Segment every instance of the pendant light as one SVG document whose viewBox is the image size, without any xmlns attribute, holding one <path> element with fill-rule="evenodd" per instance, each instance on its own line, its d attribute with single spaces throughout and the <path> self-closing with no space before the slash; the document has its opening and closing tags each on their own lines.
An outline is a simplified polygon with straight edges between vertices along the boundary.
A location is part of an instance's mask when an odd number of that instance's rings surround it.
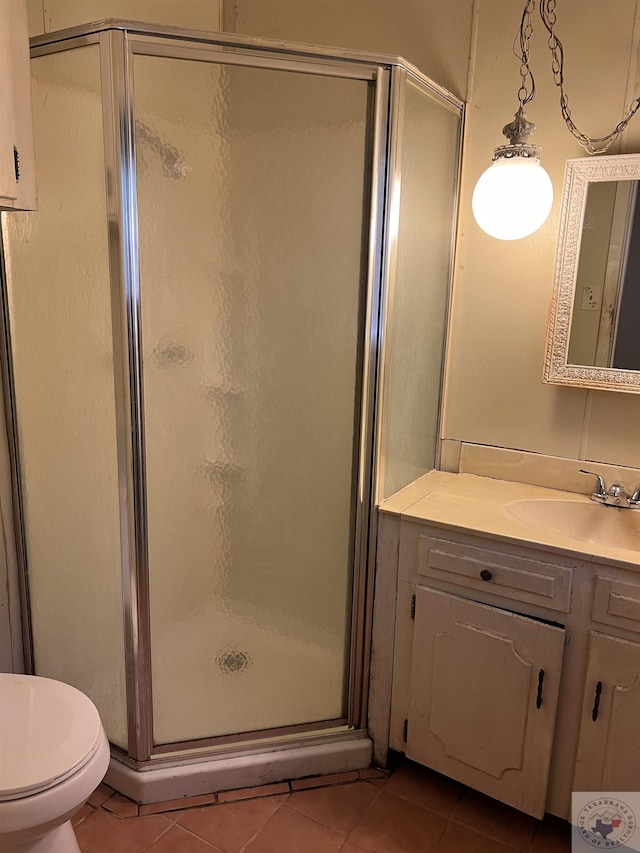
<svg viewBox="0 0 640 853">
<path fill-rule="evenodd" d="M 527 142 L 528 136 L 535 131 L 535 125 L 527 120 L 521 105 L 513 122 L 503 128 L 503 133 L 510 140 L 509 144 L 495 148 L 493 163 L 479 178 L 472 197 L 472 207 L 475 218 L 482 229 L 492 237 L 504 240 L 516 240 L 532 234 L 544 223 L 550 212 L 553 200 L 552 182 L 540 162 L 540 148 Z"/>
<path fill-rule="evenodd" d="M 472 208 L 477 223 L 490 236 L 504 240 L 516 240 L 534 233 L 547 219 L 553 203 L 553 190 L 550 178 L 540 163 L 540 147 L 529 143 L 528 138 L 535 130 L 535 125 L 526 119 L 524 107 L 535 98 L 535 81 L 529 64 L 530 44 L 533 32 L 532 15 L 536 6 L 536 0 L 526 0 L 516 40 L 519 46 L 513 51 L 520 60 L 521 84 L 518 93 L 519 107 L 512 122 L 502 129 L 510 144 L 495 148 L 492 165 L 480 176 L 473 193 Z M 552 72 L 554 80 L 560 91 L 560 108 L 565 124 L 574 137 L 589 154 L 604 153 L 617 138 L 640 107 L 640 97 L 634 100 L 622 121 L 605 137 L 591 138 L 580 132 L 573 121 L 564 89 L 564 48 L 555 33 L 557 0 L 539 0 L 539 13 L 548 35 L 547 41 L 552 58 Z"/>
</svg>

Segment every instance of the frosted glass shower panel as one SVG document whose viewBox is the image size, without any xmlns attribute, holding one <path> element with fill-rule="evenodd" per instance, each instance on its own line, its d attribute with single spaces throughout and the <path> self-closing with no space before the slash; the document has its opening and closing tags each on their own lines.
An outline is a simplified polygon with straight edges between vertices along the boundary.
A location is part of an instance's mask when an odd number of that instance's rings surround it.
<svg viewBox="0 0 640 853">
<path fill-rule="evenodd" d="M 147 56 L 134 57 L 136 145 L 152 655 L 155 742 L 166 743 L 344 718 L 350 621 L 355 459 L 363 305 L 362 254 L 366 186 L 369 83 L 360 80 Z"/>
<path fill-rule="evenodd" d="M 435 463 L 442 364 L 447 313 L 458 166 L 460 112 L 433 95 L 426 88 L 409 78 L 404 88 L 399 157 L 400 176 L 395 274 L 391 277 L 387 323 L 381 470 L 382 497 L 387 497 L 433 468 Z"/>
<path fill-rule="evenodd" d="M 31 64 L 35 140 L 39 188 L 39 213 L 16 213 L 3 217 L 12 346 L 34 652 L 36 674 L 66 681 L 86 693 L 97 704 L 110 741 L 127 748 L 124 649 L 112 333 L 99 51 L 96 45 L 34 58 Z"/>
</svg>

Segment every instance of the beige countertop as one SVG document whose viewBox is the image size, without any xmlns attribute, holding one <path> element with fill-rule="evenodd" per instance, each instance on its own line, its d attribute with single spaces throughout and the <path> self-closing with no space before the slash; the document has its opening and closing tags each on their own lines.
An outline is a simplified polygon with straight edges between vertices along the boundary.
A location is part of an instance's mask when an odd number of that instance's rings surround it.
<svg viewBox="0 0 640 853">
<path fill-rule="evenodd" d="M 586 495 L 467 474 L 456 474 L 432 471 L 388 499 L 380 507 L 380 511 L 398 515 L 404 519 L 427 522 L 448 529 L 516 543 L 604 564 L 640 570 L 640 509 L 619 509 L 596 504 Z M 527 512 L 532 507 L 551 523 L 543 523 L 527 519 Z M 577 515 L 582 520 L 582 514 L 589 522 L 577 525 L 570 520 Z M 550 502 L 550 506 L 543 506 L 541 502 Z M 578 510 L 576 504 L 587 505 Z"/>
</svg>

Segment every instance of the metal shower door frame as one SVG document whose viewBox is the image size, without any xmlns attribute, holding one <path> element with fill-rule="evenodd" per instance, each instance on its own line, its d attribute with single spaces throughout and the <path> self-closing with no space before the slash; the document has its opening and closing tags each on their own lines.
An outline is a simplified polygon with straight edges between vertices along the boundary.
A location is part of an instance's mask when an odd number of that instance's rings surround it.
<svg viewBox="0 0 640 853">
<path fill-rule="evenodd" d="M 442 402 L 449 337 L 453 268 L 456 246 L 455 224 L 459 206 L 459 181 L 462 165 L 462 143 L 465 117 L 464 104 L 452 95 L 436 86 L 411 66 L 393 66 L 391 80 L 391 98 L 388 145 L 389 149 L 385 235 L 383 243 L 381 319 L 381 327 L 385 330 L 392 307 L 397 280 L 398 253 L 397 236 L 399 232 L 403 169 L 402 157 L 407 85 L 413 85 L 426 97 L 430 97 L 457 115 L 460 120 L 455 165 L 455 187 L 452 205 L 454 213 L 450 238 L 444 334 L 439 380 L 439 402 L 436 432 L 442 436 Z M 367 683 L 367 729 L 373 744 L 373 761 L 385 766 L 389 747 L 394 661 L 394 645 L 390 638 L 395 637 L 398 587 L 398 571 L 376 572 L 376 547 L 373 541 L 369 566 L 372 586 L 367 606 L 371 619 L 368 652 L 370 661 L 372 648 L 376 655 Z M 382 334 L 378 358 L 377 409 L 374 455 L 376 472 L 372 497 L 375 533 L 377 539 L 377 508 L 385 498 L 384 487 L 386 463 L 384 442 L 385 420 L 384 401 L 388 384 L 388 336 Z M 434 467 L 439 470 L 441 449 L 439 442 L 436 446 Z"/>
<path fill-rule="evenodd" d="M 360 728 L 364 721 L 363 701 L 368 560 L 371 535 L 371 487 L 373 476 L 373 444 L 379 329 L 381 243 L 383 228 L 384 197 L 387 151 L 389 70 L 383 67 L 296 56 L 272 55 L 250 49 L 229 53 L 220 46 L 202 42 L 178 42 L 176 38 L 113 29 L 100 33 L 104 99 L 105 152 L 107 167 L 109 234 L 114 332 L 116 399 L 120 401 L 117 423 L 121 515 L 126 669 L 130 758 L 138 764 L 163 753 L 226 744 L 236 747 L 246 739 L 311 734 L 321 728 Z M 144 405 L 142 381 L 140 285 L 138 263 L 136 177 L 134 127 L 133 57 L 137 54 L 358 79 L 375 84 L 368 185 L 370 189 L 366 271 L 366 301 L 359 406 L 359 440 L 355 502 L 354 553 L 352 563 L 352 611 L 350 645 L 348 716 L 344 719 L 159 746 L 153 742 L 149 571 L 146 512 L 146 479 L 144 445 Z"/>
</svg>

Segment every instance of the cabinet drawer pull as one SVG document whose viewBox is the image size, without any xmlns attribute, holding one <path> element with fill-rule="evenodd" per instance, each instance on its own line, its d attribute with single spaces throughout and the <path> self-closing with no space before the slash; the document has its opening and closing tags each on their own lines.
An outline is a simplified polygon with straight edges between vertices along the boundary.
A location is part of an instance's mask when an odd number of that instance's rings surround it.
<svg viewBox="0 0 640 853">
<path fill-rule="evenodd" d="M 487 569 L 483 569 L 480 573 L 480 578 L 484 581 L 488 581 L 492 580 L 492 573 L 491 571 Z"/>
<path fill-rule="evenodd" d="M 538 685 L 536 703 L 536 708 L 539 710 L 542 704 L 542 699 L 544 676 L 544 669 L 540 669 L 538 675 Z"/>
<path fill-rule="evenodd" d="M 602 690 L 602 682 L 598 681 L 596 685 L 595 691 L 594 704 L 592 712 L 592 721 L 594 722 L 598 719 L 600 699 Z"/>
<path fill-rule="evenodd" d="M 19 153 L 16 147 L 14 145 L 13 150 L 14 169 L 15 177 L 16 182 L 18 182 L 20 178 L 20 160 Z"/>
</svg>

